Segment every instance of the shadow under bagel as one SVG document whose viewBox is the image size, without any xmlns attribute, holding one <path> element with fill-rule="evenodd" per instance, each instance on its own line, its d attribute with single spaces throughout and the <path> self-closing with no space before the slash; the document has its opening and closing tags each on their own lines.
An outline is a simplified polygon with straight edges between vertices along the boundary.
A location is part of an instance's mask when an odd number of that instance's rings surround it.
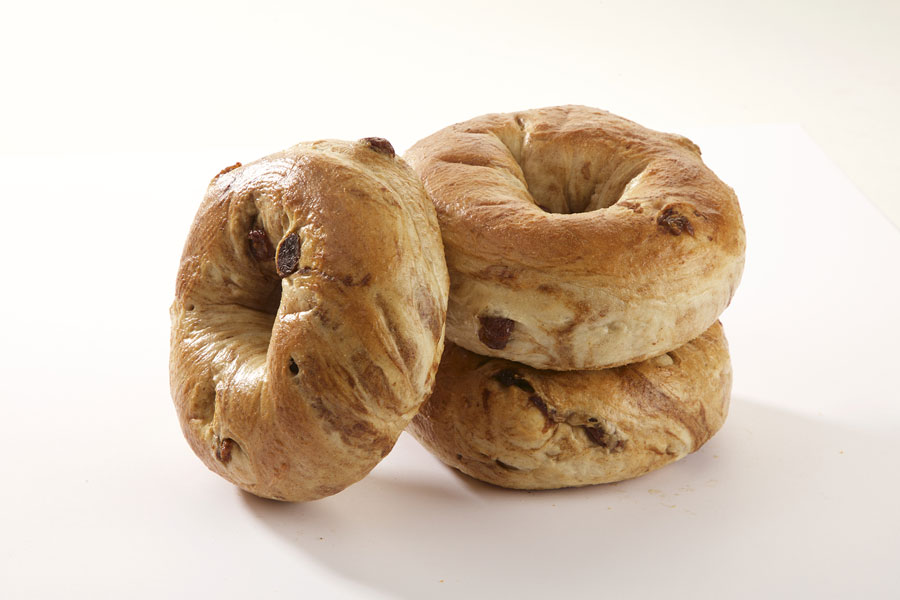
<svg viewBox="0 0 900 600">
<path fill-rule="evenodd" d="M 823 568 L 808 574 L 824 590 L 838 574 L 829 570 L 829 544 L 861 544 L 880 532 L 857 528 L 857 518 L 849 514 L 823 531 L 822 521 L 857 497 L 871 497 L 871 502 L 884 505 L 892 499 L 877 497 L 878 480 L 871 476 L 879 456 L 892 444 L 889 438 L 823 419 L 788 412 L 749 398 L 737 396 L 724 429 L 698 452 L 670 466 L 635 479 L 612 484 L 544 491 L 510 490 L 479 482 L 442 465 L 407 436 L 402 436 L 396 451 L 360 483 L 329 499 L 295 506 L 241 495 L 249 512 L 302 561 L 311 559 L 337 575 L 394 598 L 449 597 L 504 589 L 513 580 L 533 598 L 558 592 L 560 585 L 584 590 L 603 579 L 607 593 L 635 594 L 643 590 L 647 567 L 677 588 L 706 595 L 732 585 L 746 592 L 764 592 L 770 580 L 751 568 L 740 578 L 727 581 L 704 568 L 726 548 L 737 557 L 755 556 L 774 578 L 789 568 L 799 534 L 826 538 L 815 558 Z M 834 479 L 835 467 L 843 477 Z"/>
</svg>

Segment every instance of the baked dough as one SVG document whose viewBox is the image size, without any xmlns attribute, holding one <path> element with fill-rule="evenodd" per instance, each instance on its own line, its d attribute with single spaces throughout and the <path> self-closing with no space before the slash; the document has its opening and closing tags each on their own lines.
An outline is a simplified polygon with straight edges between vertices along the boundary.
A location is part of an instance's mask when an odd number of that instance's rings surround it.
<svg viewBox="0 0 900 600">
<path fill-rule="evenodd" d="M 699 148 L 684 137 L 653 131 L 607 112 L 580 106 L 563 106 L 505 114 L 489 114 L 442 130 L 416 143 L 405 156 L 420 176 L 438 212 L 452 285 L 447 324 L 447 339 L 479 354 L 511 359 L 538 368 L 566 370 L 603 368 L 639 361 L 675 349 L 708 329 L 731 300 L 744 266 L 745 236 L 737 197 L 701 161 Z"/>
<path fill-rule="evenodd" d="M 302 144 L 247 165 L 226 168 L 211 183 L 191 229 L 181 261 L 173 306 L 170 367 L 171 390 L 184 434 L 194 451 L 210 469 L 254 495 L 283 500 L 312 500 L 333 494 L 362 478 L 384 457 L 432 389 L 441 351 L 449 283 L 435 213 L 417 177 L 383 138 L 368 138 L 357 142 L 323 141 Z"/>
<path fill-rule="evenodd" d="M 513 489 L 547 489 L 612 482 L 635 477 L 663 466 L 699 449 L 724 424 L 729 404 L 732 374 L 727 345 L 721 324 L 717 322 L 696 339 L 669 353 L 635 364 L 603 370 L 575 372 L 543 371 L 505 360 L 479 356 L 447 342 L 433 394 L 410 424 L 408 431 L 443 462 L 479 480 Z"/>
</svg>

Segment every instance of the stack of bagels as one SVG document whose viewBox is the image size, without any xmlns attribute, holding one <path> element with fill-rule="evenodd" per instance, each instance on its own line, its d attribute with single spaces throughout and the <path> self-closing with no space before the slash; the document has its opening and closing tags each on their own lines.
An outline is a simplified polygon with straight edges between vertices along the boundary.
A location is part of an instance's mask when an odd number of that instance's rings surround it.
<svg viewBox="0 0 900 600">
<path fill-rule="evenodd" d="M 311 500 L 334 494 L 362 478 L 389 452 L 404 428 L 446 464 L 478 479 L 509 488 L 544 489 L 595 484 L 636 477 L 696 451 L 724 424 L 730 396 L 731 366 L 719 315 L 730 302 L 743 271 L 745 236 L 735 193 L 703 165 L 698 147 L 684 137 L 656 132 L 601 110 L 576 105 L 483 116 L 448 127 L 416 143 L 401 160 L 384 138 L 306 143 L 246 165 L 227 167 L 213 179 L 189 234 L 178 274 L 172 317 L 170 374 L 173 397 L 186 439 L 208 467 L 252 494 L 283 500 Z"/>
</svg>

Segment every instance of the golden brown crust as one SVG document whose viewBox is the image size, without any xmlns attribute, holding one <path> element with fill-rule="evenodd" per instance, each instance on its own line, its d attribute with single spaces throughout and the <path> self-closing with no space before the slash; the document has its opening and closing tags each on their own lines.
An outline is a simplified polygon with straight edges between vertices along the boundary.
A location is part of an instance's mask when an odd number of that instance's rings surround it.
<svg viewBox="0 0 900 600">
<path fill-rule="evenodd" d="M 698 338 L 664 355 L 635 364 L 597 371 L 542 371 L 505 360 L 479 356 L 447 342 L 434 391 L 407 430 L 443 462 L 477 479 L 501 486 L 520 489 L 548 489 L 611 482 L 636 477 L 676 460 L 700 448 L 722 425 L 728 412 L 732 375 L 728 350 L 721 324 L 717 322 Z"/>
<path fill-rule="evenodd" d="M 442 348 L 448 281 L 435 212 L 416 176 L 381 137 L 354 142 L 324 141 L 299 145 L 250 164 L 223 170 L 211 183 L 193 225 L 182 256 L 171 313 L 172 323 L 170 378 L 175 405 L 188 443 L 209 468 L 253 494 L 284 500 L 310 500 L 333 494 L 363 477 L 387 453 L 431 389 Z"/>
<path fill-rule="evenodd" d="M 448 339 L 474 352 L 519 361 L 539 368 L 566 369 L 604 368 L 655 356 L 682 345 L 708 328 L 728 304 L 742 273 L 745 241 L 740 209 L 734 193 L 703 164 L 697 147 L 684 137 L 652 131 L 604 111 L 578 106 L 563 106 L 506 114 L 491 114 L 448 127 L 416 143 L 405 156 L 419 174 L 438 211 L 452 285 L 447 327 Z M 507 337 L 498 339 L 483 328 L 483 317 L 509 320 Z"/>
</svg>

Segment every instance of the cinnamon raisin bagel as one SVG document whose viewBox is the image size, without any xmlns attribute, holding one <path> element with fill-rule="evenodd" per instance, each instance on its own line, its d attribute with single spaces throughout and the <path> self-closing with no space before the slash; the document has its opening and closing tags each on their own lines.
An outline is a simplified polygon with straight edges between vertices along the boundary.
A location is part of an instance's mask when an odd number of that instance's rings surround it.
<svg viewBox="0 0 900 600">
<path fill-rule="evenodd" d="M 563 106 L 505 114 L 489 114 L 442 130 L 416 143 L 405 156 L 420 176 L 437 209 L 451 281 L 446 338 L 475 353 L 515 360 L 542 369 L 597 369 L 639 361 L 679 347 L 709 328 L 730 301 L 743 270 L 745 237 L 737 196 L 703 164 L 698 147 L 684 137 L 653 131 L 604 111 L 580 106 Z"/>
<path fill-rule="evenodd" d="M 611 482 L 636 477 L 679 459 L 701 447 L 723 425 L 728 409 L 732 376 L 727 344 L 720 323 L 716 323 L 699 337 L 666 354 L 634 364 L 602 370 L 565 372 L 536 369 L 501 359 L 482 357 L 447 342 L 434 391 L 407 430 L 446 464 L 480 480 L 500 486 L 521 489 L 548 489 Z"/>
<path fill-rule="evenodd" d="M 441 351 L 449 283 L 434 209 L 414 173 L 382 138 L 367 138 L 358 142 L 324 141 L 302 144 L 244 166 L 225 168 L 211 183 L 191 229 L 181 261 L 173 306 L 170 366 L 171 389 L 183 431 L 191 447 L 209 468 L 252 494 L 283 500 L 311 500 L 334 494 L 363 477 L 386 455 L 432 388 Z"/>
</svg>

